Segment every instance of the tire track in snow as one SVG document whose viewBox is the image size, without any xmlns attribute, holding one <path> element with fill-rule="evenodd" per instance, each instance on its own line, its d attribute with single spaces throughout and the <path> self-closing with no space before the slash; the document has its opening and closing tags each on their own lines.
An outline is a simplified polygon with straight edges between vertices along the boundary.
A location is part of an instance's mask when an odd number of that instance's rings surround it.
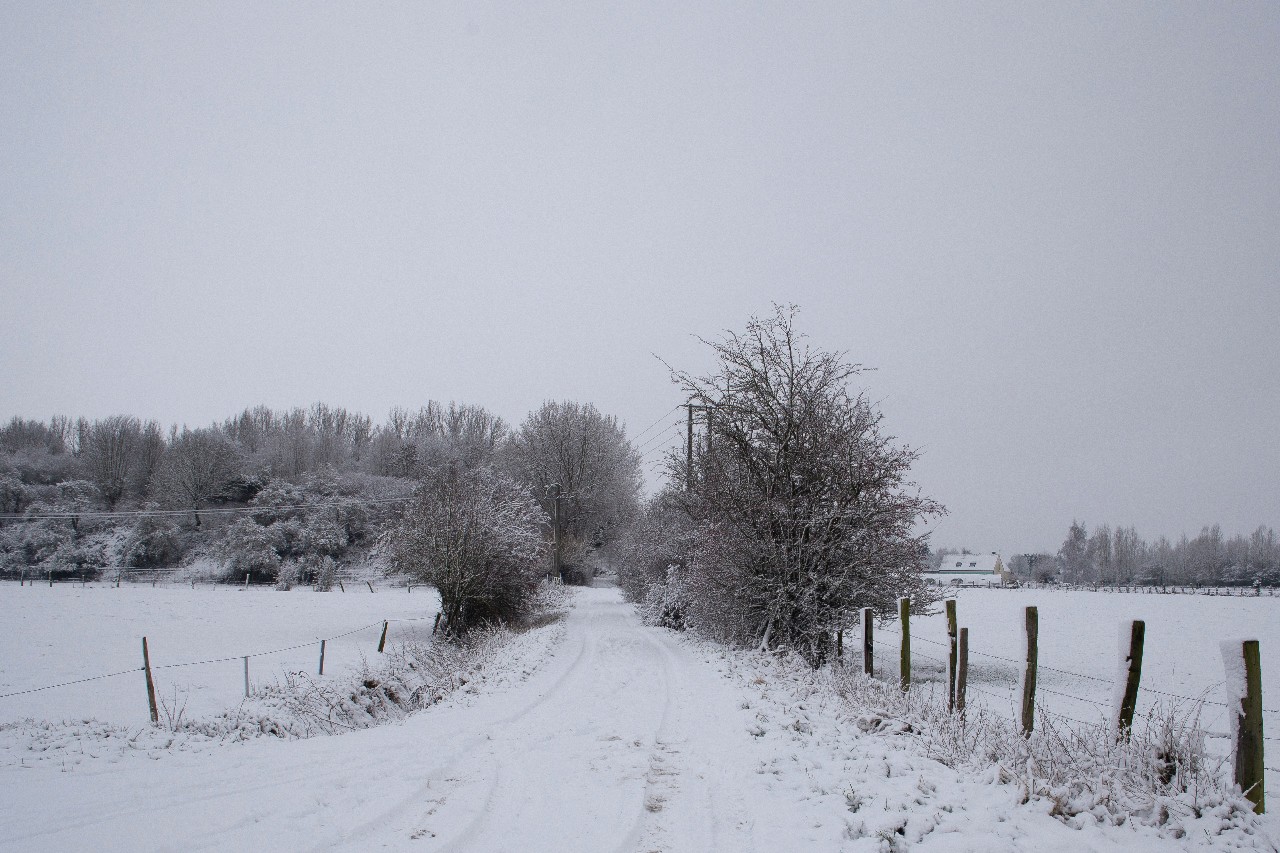
<svg viewBox="0 0 1280 853">
<path fill-rule="evenodd" d="M 672 700 L 667 659 L 639 625 L 631 611 L 613 595 L 585 592 L 568 625 L 572 634 L 581 638 L 587 648 L 575 667 L 548 692 L 517 716 L 485 747 L 495 763 L 490 790 L 480 805 L 474 789 L 460 792 L 450 817 L 448 804 L 424 816 L 416 837 L 433 832 L 439 837 L 423 851 L 559 849 L 605 850 L 623 827 L 638 827 L 644 814 L 645 794 L 643 779 L 653 749 L 671 716 Z"/>
<path fill-rule="evenodd" d="M 750 834 L 750 820 L 731 793 L 725 802 L 719 802 L 718 787 L 708 777 L 719 764 L 716 754 L 699 754 L 708 714 L 715 714 L 718 704 L 698 688 L 708 683 L 701 670 L 692 678 L 690 669 L 700 669 L 681 648 L 673 651 L 669 635 L 640 627 L 643 636 L 662 656 L 668 702 L 651 757 L 651 771 L 647 779 L 643 806 L 636 825 L 614 853 L 646 853 L 676 849 L 694 851 L 755 851 L 755 846 Z M 746 828 L 745 833 L 726 832 L 726 815 L 729 827 Z M 672 823 L 681 835 L 671 839 Z M 676 706 L 673 701 L 676 696 L 685 701 Z"/>
<path fill-rule="evenodd" d="M 376 815 L 341 833 L 339 837 L 310 848 L 317 853 L 334 849 L 335 844 L 350 845 L 385 833 L 389 823 L 398 832 L 408 833 L 412 837 L 423 830 L 423 820 L 449 804 L 449 793 L 459 789 L 460 765 L 465 761 L 476 762 L 476 753 L 487 750 L 490 766 L 497 767 L 497 762 L 492 753 L 493 730 L 520 721 L 536 711 L 550 699 L 566 690 L 573 680 L 582 676 L 585 662 L 593 651 L 591 644 L 585 636 L 579 639 L 577 650 L 568 666 L 557 676 L 550 686 L 516 712 L 482 724 L 482 731 L 472 733 L 463 739 L 460 747 L 452 752 L 449 758 L 427 771 L 423 782 Z M 480 778 L 486 783 L 484 797 L 486 803 L 492 799 L 497 779 L 482 774 Z M 443 801 L 432 797 L 442 789 L 446 790 Z M 427 802 L 435 803 L 424 812 L 420 807 Z M 403 820 L 409 813 L 415 815 L 411 821 Z"/>
</svg>

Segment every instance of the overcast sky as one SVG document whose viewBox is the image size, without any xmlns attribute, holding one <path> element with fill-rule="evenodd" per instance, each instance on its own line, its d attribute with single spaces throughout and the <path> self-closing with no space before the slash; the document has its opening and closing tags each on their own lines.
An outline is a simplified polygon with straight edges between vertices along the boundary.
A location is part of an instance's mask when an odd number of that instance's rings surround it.
<svg viewBox="0 0 1280 853">
<path fill-rule="evenodd" d="M 711 366 L 695 335 L 710 336 L 791 301 L 813 343 L 878 369 L 861 377 L 895 435 L 921 450 L 919 485 L 950 508 L 933 543 L 1007 552 L 1058 548 L 1073 517 L 1175 536 L 1218 520 L 1229 534 L 1280 523 L 1280 11 L 1277 3 L 924 4 L 794 3 L 504 4 L 55 3 L 7 1 L 0 19 L 0 417 L 127 413 L 198 426 L 261 402 L 279 408 L 322 400 L 384 418 L 388 408 L 439 399 L 482 403 L 515 423 L 545 398 L 591 401 L 638 432 L 681 401 L 657 355 L 682 368 Z"/>
</svg>

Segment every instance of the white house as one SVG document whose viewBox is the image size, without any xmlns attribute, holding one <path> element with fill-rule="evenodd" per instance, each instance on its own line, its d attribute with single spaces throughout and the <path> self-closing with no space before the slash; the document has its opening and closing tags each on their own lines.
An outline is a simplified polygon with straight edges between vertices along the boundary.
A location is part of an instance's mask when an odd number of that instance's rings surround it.
<svg viewBox="0 0 1280 853">
<path fill-rule="evenodd" d="M 1008 574 L 999 554 L 995 551 L 985 554 L 946 554 L 938 570 L 925 572 L 923 576 L 927 582 L 945 585 L 972 584 L 987 585 L 998 585 L 1008 580 Z"/>
</svg>

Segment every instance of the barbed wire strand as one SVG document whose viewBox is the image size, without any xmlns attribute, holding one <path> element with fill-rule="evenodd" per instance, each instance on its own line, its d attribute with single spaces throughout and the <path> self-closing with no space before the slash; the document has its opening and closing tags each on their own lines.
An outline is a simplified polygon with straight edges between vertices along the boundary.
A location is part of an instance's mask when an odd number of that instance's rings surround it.
<svg viewBox="0 0 1280 853">
<path fill-rule="evenodd" d="M 1187 696 L 1140 685 L 1138 690 L 1166 697 L 1225 708 L 1229 708 L 1228 704 L 1208 699 L 1203 697 L 1199 698 Z M 1037 668 L 1113 686 L 1114 680 L 1099 677 L 1053 667 L 1042 663 L 1037 663 Z M 1023 666 L 1025 662 L 981 651 L 970 646 L 968 651 L 973 654 L 998 660 L 1018 666 Z M 919 640 L 942 647 L 949 647 L 949 644 L 939 642 L 926 637 L 912 634 L 911 641 Z M 886 626 L 880 626 L 880 630 L 901 637 L 901 631 Z M 1280 709 L 1262 708 L 1264 714 L 1280 714 Z M 1224 683 L 1217 682 L 1208 689 L 1216 689 Z"/>
<path fill-rule="evenodd" d="M 152 671 L 228 662 L 277 654 L 309 647 L 321 641 L 327 642 L 349 636 L 381 625 L 385 622 L 421 621 L 435 617 L 427 617 L 380 620 L 334 636 L 319 638 L 295 645 L 277 649 L 211 659 L 159 665 L 152 665 Z M 141 671 L 143 667 L 139 666 L 130 669 L 32 688 L 1 694 L 0 699 L 104 679 Z"/>
<path fill-rule="evenodd" d="M 117 672 L 88 677 L 70 681 L 12 692 L 0 695 L 0 699 L 62 687 L 109 678 L 141 671 L 141 666 Z"/>
</svg>

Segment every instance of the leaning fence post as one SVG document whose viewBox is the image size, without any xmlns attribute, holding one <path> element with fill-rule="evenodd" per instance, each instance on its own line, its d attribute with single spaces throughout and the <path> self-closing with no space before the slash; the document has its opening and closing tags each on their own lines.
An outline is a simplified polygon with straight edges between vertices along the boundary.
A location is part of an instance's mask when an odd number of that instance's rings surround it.
<svg viewBox="0 0 1280 853">
<path fill-rule="evenodd" d="M 957 679 L 958 647 L 957 624 L 957 605 L 955 599 L 946 599 L 945 606 L 949 644 L 948 675 L 948 710 L 954 713 Z"/>
<path fill-rule="evenodd" d="M 377 651 L 381 654 L 384 650 L 388 627 L 388 621 L 384 620 L 380 639 L 378 644 Z"/>
<path fill-rule="evenodd" d="M 1145 631 L 1145 623 L 1141 620 L 1133 620 L 1130 627 L 1128 656 L 1121 662 L 1122 666 L 1127 662 L 1124 684 L 1124 690 L 1118 709 L 1116 731 L 1117 739 L 1128 741 L 1130 736 L 1140 683 Z"/>
<path fill-rule="evenodd" d="M 1228 709 L 1234 742 L 1234 780 L 1246 797 L 1254 804 L 1254 811 L 1259 814 L 1265 813 L 1264 756 L 1264 741 L 1261 688 L 1260 649 L 1258 640 L 1222 641 L 1221 648 L 1227 677 Z"/>
<path fill-rule="evenodd" d="M 367 584 L 371 593 L 373 593 L 374 589 L 371 583 L 371 581 L 366 581 Z"/>
<path fill-rule="evenodd" d="M 966 697 L 968 659 L 968 627 L 959 629 L 958 644 L 958 661 L 956 671 L 955 709 L 957 713 L 963 715 L 965 707 Z"/>
<path fill-rule="evenodd" d="M 1038 611 L 1036 606 L 1028 606 L 1025 610 L 1025 662 L 1022 683 L 1021 712 L 1021 725 L 1024 736 L 1030 736 L 1034 727 L 1034 709 L 1038 648 Z"/>
<path fill-rule="evenodd" d="M 322 676 L 323 675 L 326 643 L 326 640 L 322 639 L 320 642 L 320 650 L 318 674 Z"/>
<path fill-rule="evenodd" d="M 144 636 L 142 639 L 142 647 L 145 677 L 150 716 L 151 721 L 153 725 L 158 725 L 158 710 L 152 673 L 149 658 L 147 638 Z"/>
<path fill-rule="evenodd" d="M 910 643 L 910 598 L 903 597 L 898 600 L 901 632 L 900 663 L 900 689 L 904 692 L 909 691 L 911 678 Z"/>
<path fill-rule="evenodd" d="M 863 640 L 863 671 L 866 676 L 874 677 L 874 647 L 873 642 L 874 624 L 872 608 L 861 608 L 861 617 Z"/>
</svg>

